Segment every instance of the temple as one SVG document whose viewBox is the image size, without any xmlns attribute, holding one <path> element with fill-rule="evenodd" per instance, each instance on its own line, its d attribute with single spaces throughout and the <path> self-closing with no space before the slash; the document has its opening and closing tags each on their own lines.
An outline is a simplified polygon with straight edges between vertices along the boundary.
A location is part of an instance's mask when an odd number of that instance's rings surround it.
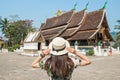
<svg viewBox="0 0 120 80">
<path fill-rule="evenodd" d="M 58 36 L 62 37 L 66 39 L 70 42 L 71 46 L 75 46 L 74 45 L 76 41 L 79 46 L 91 46 L 96 45 L 99 41 L 104 42 L 106 42 L 109 46 L 110 41 L 113 41 L 113 39 L 110 33 L 110 29 L 108 24 L 107 22 L 106 13 L 106 9 L 100 9 L 95 11 L 89 12 L 88 13 L 87 9 L 84 9 L 84 10 L 77 12 L 75 10 L 71 10 L 67 12 L 65 12 L 59 16 L 50 18 L 47 19 L 46 22 L 41 25 L 40 29 L 43 36 L 45 40 L 46 45 L 48 45 L 50 42 L 54 37 L 58 37 Z"/>
</svg>

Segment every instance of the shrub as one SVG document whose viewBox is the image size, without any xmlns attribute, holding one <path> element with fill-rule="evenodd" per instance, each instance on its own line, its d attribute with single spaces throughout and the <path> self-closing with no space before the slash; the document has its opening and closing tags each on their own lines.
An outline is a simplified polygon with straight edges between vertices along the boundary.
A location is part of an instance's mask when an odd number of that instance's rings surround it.
<svg viewBox="0 0 120 80">
<path fill-rule="evenodd" d="M 9 52 L 10 50 L 12 52 L 18 48 L 20 48 L 20 45 L 18 44 L 16 44 L 12 47 L 7 47 Z"/>
<path fill-rule="evenodd" d="M 18 49 L 21 47 L 20 46 L 19 44 L 16 44 L 12 47 L 15 49 L 19 48 Z"/>
<path fill-rule="evenodd" d="M 14 48 L 12 47 L 8 47 L 8 51 L 13 52 L 14 50 Z"/>
<path fill-rule="evenodd" d="M 87 53 L 86 55 L 90 56 L 94 55 L 94 53 L 93 49 L 90 49 Z"/>
</svg>

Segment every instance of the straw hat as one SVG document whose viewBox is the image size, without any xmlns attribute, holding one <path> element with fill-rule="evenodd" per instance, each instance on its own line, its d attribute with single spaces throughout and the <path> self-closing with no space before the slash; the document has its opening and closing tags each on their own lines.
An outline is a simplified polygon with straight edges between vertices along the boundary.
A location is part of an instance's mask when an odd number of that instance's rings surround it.
<svg viewBox="0 0 120 80">
<path fill-rule="evenodd" d="M 50 50 L 51 48 L 51 52 L 50 53 L 54 55 L 63 55 L 69 52 L 66 50 L 66 47 L 70 47 L 70 45 L 68 41 L 61 37 L 56 37 L 56 39 L 55 37 L 49 45 Z"/>
</svg>

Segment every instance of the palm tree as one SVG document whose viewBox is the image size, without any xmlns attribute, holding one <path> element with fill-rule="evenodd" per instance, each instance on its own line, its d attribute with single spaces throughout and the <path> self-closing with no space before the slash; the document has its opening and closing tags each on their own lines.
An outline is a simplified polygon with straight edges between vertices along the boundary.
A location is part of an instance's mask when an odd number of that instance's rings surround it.
<svg viewBox="0 0 120 80">
<path fill-rule="evenodd" d="M 118 30 L 116 36 L 116 42 L 114 43 L 117 43 L 113 46 L 119 46 L 120 44 L 120 20 L 117 20 L 117 23 L 119 24 L 115 25 L 114 29 Z"/>
<path fill-rule="evenodd" d="M 115 25 L 115 29 L 120 30 L 120 20 L 117 20 L 118 25 Z"/>
<path fill-rule="evenodd" d="M 8 22 L 7 18 L 2 19 L 0 16 L 0 27 L 2 31 L 3 35 L 6 31 L 6 29 L 8 26 L 9 20 Z"/>
</svg>

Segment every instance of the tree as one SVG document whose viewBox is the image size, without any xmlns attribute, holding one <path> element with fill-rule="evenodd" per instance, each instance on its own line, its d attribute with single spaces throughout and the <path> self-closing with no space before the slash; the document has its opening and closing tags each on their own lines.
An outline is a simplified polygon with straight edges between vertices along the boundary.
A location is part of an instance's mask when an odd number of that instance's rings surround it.
<svg viewBox="0 0 120 80">
<path fill-rule="evenodd" d="M 24 40 L 26 36 L 29 32 L 32 32 L 36 30 L 37 29 L 33 28 L 32 23 L 34 21 L 30 20 L 19 20 L 11 22 L 7 20 L 7 18 L 3 19 L 0 19 L 0 28 L 1 28 L 4 35 L 8 40 L 8 47 L 13 47 L 17 44 L 20 44 L 22 40 Z"/>
<path fill-rule="evenodd" d="M 16 34 L 12 34 L 16 37 L 14 38 L 15 40 L 18 39 L 17 42 L 14 43 L 20 42 L 19 43 L 22 41 L 20 40 L 24 40 L 26 36 L 29 32 L 32 32 L 36 30 L 36 29 L 32 27 L 32 22 L 34 21 L 30 20 L 18 20 L 20 21 L 13 22 L 12 25 L 16 27 L 13 29 L 16 29 L 12 31 L 15 33 L 18 33 Z"/>
<path fill-rule="evenodd" d="M 24 40 L 26 36 L 29 32 L 31 32 L 35 31 L 35 28 L 32 27 L 32 20 L 18 20 L 20 21 L 15 21 L 11 23 L 10 24 L 10 25 L 7 32 L 6 33 L 6 37 L 10 39 L 9 40 L 12 42 L 13 46 L 15 44 L 20 44 L 21 40 Z M 10 35 L 9 36 L 9 34 L 10 34 Z M 14 42 L 13 43 L 13 41 L 14 41 Z"/>
<path fill-rule="evenodd" d="M 16 15 L 12 15 L 8 16 L 10 17 L 9 21 L 12 22 L 20 20 L 20 18 L 16 13 Z"/>
<path fill-rule="evenodd" d="M 120 30 L 120 20 L 117 20 L 118 25 L 115 25 L 115 29 Z"/>
<path fill-rule="evenodd" d="M 0 16 L 0 28 L 2 29 L 3 35 L 5 33 L 6 29 L 8 26 L 9 22 L 7 18 L 2 19 Z"/>
<path fill-rule="evenodd" d="M 116 38 L 116 41 L 114 46 L 117 47 L 120 43 L 120 20 L 117 20 L 118 25 L 115 25 L 114 29 L 118 30 Z"/>
</svg>

